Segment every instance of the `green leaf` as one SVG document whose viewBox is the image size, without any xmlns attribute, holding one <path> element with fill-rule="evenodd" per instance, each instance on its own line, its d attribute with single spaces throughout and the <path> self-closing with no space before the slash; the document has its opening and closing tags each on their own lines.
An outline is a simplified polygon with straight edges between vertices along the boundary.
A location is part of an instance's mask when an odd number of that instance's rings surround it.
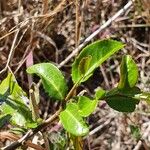
<svg viewBox="0 0 150 150">
<path fill-rule="evenodd" d="M 98 100 L 100 100 L 104 98 L 106 93 L 106 91 L 102 89 L 97 89 L 95 94 L 95 98 Z"/>
<path fill-rule="evenodd" d="M 121 63 L 120 70 L 120 81 L 118 85 L 118 88 L 122 89 L 131 88 L 135 86 L 137 82 L 138 78 L 138 69 L 136 64 L 130 55 L 126 55 L 128 56 L 124 56 Z"/>
<path fill-rule="evenodd" d="M 137 140 L 139 140 L 141 137 L 141 135 L 139 127 L 134 125 L 130 125 L 130 128 L 132 136 Z"/>
<path fill-rule="evenodd" d="M 93 112 L 94 112 L 95 109 L 98 103 L 98 100 L 91 100 L 87 97 L 83 96 L 80 96 L 79 98 L 78 105 L 77 103 L 78 107 L 79 111 L 78 111 L 81 116 L 83 117 L 87 117 L 88 116 Z"/>
<path fill-rule="evenodd" d="M 40 121 L 39 123 L 38 119 L 36 122 L 27 122 L 26 125 L 29 129 L 32 128 L 34 129 L 35 128 L 40 124 L 43 122 Z"/>
<path fill-rule="evenodd" d="M 105 96 L 105 97 L 109 97 L 117 95 L 121 95 L 134 98 L 138 99 L 139 98 L 134 96 L 138 95 L 137 96 L 140 94 L 141 94 L 141 92 L 139 88 L 138 87 L 128 88 L 126 90 L 122 89 L 118 89 L 118 87 L 116 88 L 114 88 L 106 93 Z"/>
<path fill-rule="evenodd" d="M 135 94 L 136 95 L 140 93 L 140 90 L 136 87 L 128 89 L 125 91 L 121 90 L 116 88 L 106 94 L 106 101 L 109 106 L 114 109 L 121 112 L 133 112 L 135 110 L 136 106 L 139 102 L 139 99 L 135 98 Z"/>
<path fill-rule="evenodd" d="M 79 55 L 75 60 L 72 66 L 72 79 L 74 83 L 80 83 L 86 81 L 92 74 L 95 69 L 112 55 L 124 46 L 122 43 L 117 41 L 111 40 L 106 39 L 106 40 L 97 41 L 87 46 L 83 49 Z M 85 58 L 86 62 L 85 64 L 89 64 L 87 65 L 82 65 L 87 67 L 83 67 L 83 70 L 85 71 L 81 71 L 82 68 L 81 67 Z M 84 69 L 85 68 L 87 69 Z"/>
<path fill-rule="evenodd" d="M 23 114 L 16 112 L 14 112 L 11 119 L 12 119 L 12 123 L 17 124 L 19 126 L 26 126 L 27 119 L 26 121 L 27 118 L 24 117 Z"/>
<path fill-rule="evenodd" d="M 59 116 L 62 124 L 65 129 L 70 133 L 76 136 L 82 136 L 86 135 L 89 131 L 89 130 L 86 124 L 81 116 L 80 116 L 78 112 L 78 108 L 77 104 L 73 103 L 69 103 L 64 111 L 61 112 Z"/>
<path fill-rule="evenodd" d="M 32 122 L 32 116 L 30 110 L 27 106 L 27 102 L 29 102 L 28 98 L 27 98 L 26 94 L 21 88 L 18 84 L 15 78 L 12 74 L 9 73 L 7 77 L 2 82 L 0 85 L 0 111 L 2 115 L 9 115 L 11 116 L 10 121 L 13 125 L 17 125 L 26 127 L 26 123 L 28 122 Z"/>
<path fill-rule="evenodd" d="M 67 93 L 67 85 L 63 75 L 62 74 L 58 68 L 54 65 L 50 63 L 39 63 L 41 64 L 36 64 L 28 68 L 27 71 L 28 73 L 32 74 L 34 73 L 38 75 L 42 80 L 43 85 L 46 91 L 52 98 L 59 100 L 63 100 L 65 97 Z"/>
<path fill-rule="evenodd" d="M 136 99 L 128 97 L 120 96 L 116 96 L 118 95 L 111 97 L 107 98 L 107 99 L 106 101 L 109 106 L 114 109 L 121 112 L 133 112 L 135 110 L 136 106 L 137 103 L 138 105 L 138 101 Z"/>
</svg>

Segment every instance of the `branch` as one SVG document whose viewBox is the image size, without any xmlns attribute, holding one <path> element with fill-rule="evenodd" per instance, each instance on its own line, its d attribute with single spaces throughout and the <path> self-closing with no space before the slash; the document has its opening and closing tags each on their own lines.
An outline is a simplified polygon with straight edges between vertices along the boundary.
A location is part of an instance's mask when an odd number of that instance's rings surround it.
<svg viewBox="0 0 150 150">
<path fill-rule="evenodd" d="M 44 122 L 34 129 L 30 130 L 21 138 L 17 141 L 16 141 L 5 147 L 1 148 L 1 150 L 11 150 L 15 149 L 20 146 L 26 141 L 33 136 L 38 132 L 42 130 L 43 129 L 44 129 L 51 123 L 56 120 L 58 116 L 62 109 L 60 108 L 56 113 L 46 120 Z"/>
<path fill-rule="evenodd" d="M 16 42 L 17 40 L 18 35 L 20 31 L 20 29 L 17 29 L 17 31 L 14 37 L 14 39 L 12 43 L 12 44 L 8 57 L 6 65 L 3 70 L 0 71 L 0 75 L 1 74 L 5 71 L 6 71 L 13 56 Z"/>
<path fill-rule="evenodd" d="M 2 131 L 4 132 L 0 132 L 0 142 L 2 140 L 6 140 L 7 139 L 11 141 L 16 141 L 20 139 L 20 137 L 14 134 L 7 131 Z M 30 141 L 25 141 L 24 145 L 25 143 L 25 147 L 26 146 L 33 148 L 36 150 L 45 150 L 43 147 L 35 144 Z"/>
</svg>

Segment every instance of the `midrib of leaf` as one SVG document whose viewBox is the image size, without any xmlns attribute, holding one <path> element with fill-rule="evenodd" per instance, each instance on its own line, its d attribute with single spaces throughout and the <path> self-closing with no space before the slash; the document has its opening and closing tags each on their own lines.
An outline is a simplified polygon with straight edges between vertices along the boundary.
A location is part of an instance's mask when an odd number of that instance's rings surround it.
<svg viewBox="0 0 150 150">
<path fill-rule="evenodd" d="M 121 97 L 133 99 L 138 101 L 139 99 L 136 97 L 129 95 L 117 94 L 109 96 L 108 97 L 109 99 L 109 97 L 113 97 L 120 96 Z M 106 98 L 107 98 L 107 96 L 105 97 Z"/>
<path fill-rule="evenodd" d="M 81 124 L 77 122 L 79 122 L 77 118 L 76 120 L 76 116 L 75 118 L 74 116 L 70 111 L 66 110 L 65 110 L 77 123 L 79 127 L 80 125 Z"/>
<path fill-rule="evenodd" d="M 55 89 L 63 100 L 63 96 L 59 89 L 57 87 L 54 83 L 53 81 L 51 81 L 50 77 L 49 80 L 48 80 L 50 83 Z M 42 79 L 42 76 L 46 79 L 45 75 L 42 72 L 40 76 L 41 76 Z M 41 75 L 43 75 L 41 76 Z"/>
</svg>

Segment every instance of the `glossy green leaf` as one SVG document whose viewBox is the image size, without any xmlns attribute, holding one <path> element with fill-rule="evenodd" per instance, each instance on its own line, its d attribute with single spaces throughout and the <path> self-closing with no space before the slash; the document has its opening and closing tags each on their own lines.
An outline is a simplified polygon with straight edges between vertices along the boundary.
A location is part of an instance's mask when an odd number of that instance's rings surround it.
<svg viewBox="0 0 150 150">
<path fill-rule="evenodd" d="M 39 63 L 41 64 L 36 64 L 28 68 L 27 71 L 28 73 L 32 74 L 34 73 L 38 75 L 42 80 L 43 85 L 46 91 L 52 98 L 59 100 L 63 100 L 65 98 L 67 91 L 67 85 L 63 75 L 62 74 L 58 68 L 54 65 L 50 63 Z"/>
<path fill-rule="evenodd" d="M 105 39 L 107 40 L 103 40 L 95 42 L 87 46 L 83 49 L 79 55 L 75 60 L 72 66 L 72 79 L 74 83 L 83 82 L 87 80 L 92 74 L 95 69 L 112 55 L 124 46 L 122 43 L 117 41 L 111 40 Z M 83 66 L 84 71 L 82 71 L 80 70 L 83 69 L 79 66 L 82 66 L 84 59 L 89 60 L 86 66 L 86 68 L 85 70 Z M 91 58 L 91 60 L 89 59 L 85 59 L 87 58 Z M 84 72 L 84 75 L 83 73 Z"/>
<path fill-rule="evenodd" d="M 86 117 L 90 115 L 92 113 L 93 113 L 96 108 L 97 104 L 98 104 L 98 100 L 91 100 L 87 97 L 83 96 L 80 96 L 78 102 L 78 107 L 79 111 L 78 111 L 81 116 Z"/>
<path fill-rule="evenodd" d="M 61 112 L 59 116 L 62 124 L 63 126 L 66 130 L 67 131 L 72 134 L 76 136 L 82 136 L 86 135 L 89 131 L 89 130 L 86 124 L 83 119 L 79 114 L 78 112 L 78 108 L 77 104 L 73 103 L 69 103 L 64 111 Z"/>
<path fill-rule="evenodd" d="M 1 114 L 9 115 L 11 116 L 10 120 L 12 124 L 26 127 L 26 123 L 28 122 L 32 122 L 32 116 L 30 110 L 27 106 L 27 104 L 29 101 L 26 94 L 21 88 L 18 84 L 15 78 L 12 74 L 9 73 L 7 77 L 2 82 L 0 85 L 0 110 Z"/>
<path fill-rule="evenodd" d="M 141 94 L 141 92 L 139 88 L 138 87 L 128 88 L 126 90 L 122 89 L 119 89 L 118 87 L 116 88 L 115 88 L 109 91 L 105 94 L 105 97 L 109 97 L 117 95 L 121 95 L 134 98 L 139 99 L 134 96 Z"/>
<path fill-rule="evenodd" d="M 106 94 L 106 101 L 109 106 L 114 109 L 121 112 L 133 112 L 135 110 L 136 106 L 139 102 L 139 99 L 135 98 L 135 94 L 136 95 L 140 93 L 140 90 L 136 87 L 128 89 L 126 91 L 120 90 L 116 88 Z"/>
<path fill-rule="evenodd" d="M 138 78 L 138 69 L 136 64 L 130 55 L 126 55 L 128 56 L 124 56 L 121 63 L 120 70 L 120 81 L 118 85 L 118 88 L 122 89 L 131 88 L 135 86 L 137 82 Z"/>
<path fill-rule="evenodd" d="M 102 89 L 97 89 L 95 94 L 95 98 L 98 100 L 100 100 L 104 98 L 106 93 L 106 91 Z"/>
<path fill-rule="evenodd" d="M 114 109 L 121 112 L 133 112 L 135 110 L 136 106 L 137 103 L 138 105 L 138 103 L 137 99 L 131 98 L 130 97 L 118 96 L 117 95 L 112 97 L 107 98 L 107 101 L 106 101 L 109 106 Z"/>
</svg>

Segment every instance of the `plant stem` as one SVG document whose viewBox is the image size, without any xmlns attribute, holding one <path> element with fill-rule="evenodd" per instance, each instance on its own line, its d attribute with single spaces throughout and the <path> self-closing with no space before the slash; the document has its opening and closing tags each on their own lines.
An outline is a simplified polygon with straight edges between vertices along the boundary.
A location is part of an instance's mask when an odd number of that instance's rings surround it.
<svg viewBox="0 0 150 150">
<path fill-rule="evenodd" d="M 73 136 L 72 134 L 72 139 L 74 147 L 75 150 L 82 150 L 83 148 L 82 137 L 77 136 Z"/>
</svg>

